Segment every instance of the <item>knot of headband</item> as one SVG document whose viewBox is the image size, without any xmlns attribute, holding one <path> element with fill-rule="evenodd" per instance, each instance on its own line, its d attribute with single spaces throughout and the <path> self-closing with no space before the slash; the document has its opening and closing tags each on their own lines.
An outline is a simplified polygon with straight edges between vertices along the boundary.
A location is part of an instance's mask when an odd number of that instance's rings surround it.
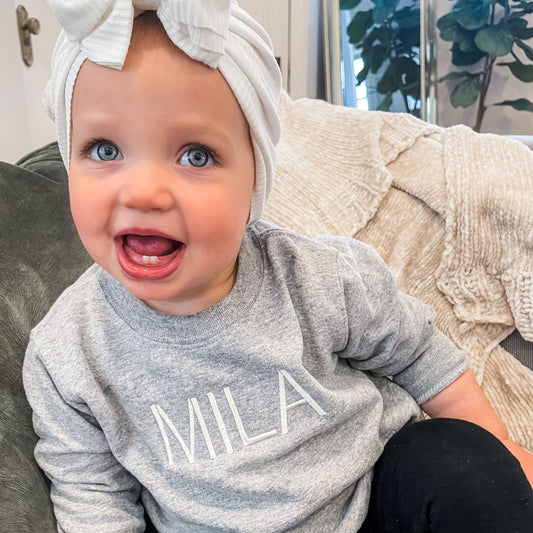
<svg viewBox="0 0 533 533">
<path fill-rule="evenodd" d="M 259 220 L 272 188 L 275 162 L 275 146 L 281 134 L 277 107 L 281 86 L 281 77 L 270 40 L 264 29 L 232 0 L 47 0 L 63 29 L 56 44 L 52 61 L 52 75 L 43 96 L 45 106 L 55 122 L 59 147 L 67 169 L 69 169 L 71 100 L 77 74 L 86 59 L 107 67 L 121 69 L 124 65 L 130 43 L 134 18 L 143 11 L 154 10 L 172 42 L 190 57 L 220 71 L 232 90 L 249 124 L 255 159 L 255 179 L 249 224 Z"/>
<path fill-rule="evenodd" d="M 80 49 L 89 60 L 102 65 L 117 68 L 123 67 L 129 46 L 134 16 L 145 10 L 157 11 L 158 16 L 171 40 L 193 59 L 203 62 L 214 68 L 224 52 L 225 42 L 227 37 L 231 0 L 182 0 L 178 2 L 171 0 L 76 0 L 48 0 L 50 6 L 70 42 L 79 44 Z"/>
</svg>

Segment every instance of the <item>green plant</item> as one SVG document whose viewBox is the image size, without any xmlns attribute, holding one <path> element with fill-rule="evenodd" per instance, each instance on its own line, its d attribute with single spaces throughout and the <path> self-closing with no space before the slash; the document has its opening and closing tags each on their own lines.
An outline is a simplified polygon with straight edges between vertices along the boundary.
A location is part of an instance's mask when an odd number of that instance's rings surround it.
<svg viewBox="0 0 533 533">
<path fill-rule="evenodd" d="M 378 108 L 380 110 L 389 110 L 392 103 L 393 94 L 399 91 L 403 99 L 406 112 L 419 116 L 420 108 L 420 13 L 418 0 L 409 0 L 410 5 L 399 8 L 400 0 L 372 0 L 374 7 L 368 10 L 356 12 L 347 29 L 349 40 L 357 49 L 361 49 L 361 56 L 365 66 L 357 75 L 358 86 L 365 81 L 369 73 L 375 74 L 379 71 L 381 76 L 377 84 L 377 92 L 385 96 Z M 340 0 L 340 9 L 353 9 L 360 4 L 362 0 Z"/>
<path fill-rule="evenodd" d="M 459 67 L 470 67 L 464 70 L 452 71 L 438 81 L 452 80 L 455 84 L 450 96 L 450 101 L 454 107 L 469 107 L 477 101 L 478 105 L 474 130 L 480 131 L 484 114 L 488 107 L 486 100 L 494 65 L 508 68 L 510 73 L 520 81 L 528 83 L 533 82 L 533 65 L 526 60 L 533 61 L 533 48 L 525 42 L 533 37 L 533 27 L 528 27 L 528 16 L 533 16 L 533 1 L 525 0 L 457 0 L 452 7 L 451 12 L 441 17 L 436 23 L 442 40 L 452 42 L 452 64 Z M 510 106 L 516 110 L 533 112 L 533 103 L 524 97 L 516 100 L 507 100 L 493 104 L 495 106 Z M 499 58 L 511 55 L 512 60 L 497 62 Z"/>
</svg>

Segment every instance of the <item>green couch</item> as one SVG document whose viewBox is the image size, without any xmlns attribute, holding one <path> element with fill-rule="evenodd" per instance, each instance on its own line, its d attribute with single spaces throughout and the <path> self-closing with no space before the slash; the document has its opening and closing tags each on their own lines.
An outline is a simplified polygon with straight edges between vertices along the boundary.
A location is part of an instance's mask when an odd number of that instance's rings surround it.
<svg viewBox="0 0 533 533">
<path fill-rule="evenodd" d="M 2 267 L 0 282 L 0 503 L 3 514 L 1 530 L 19 533 L 45 533 L 56 531 L 55 522 L 48 492 L 48 482 L 33 460 L 33 449 L 37 440 L 32 430 L 31 411 L 25 397 L 21 376 L 23 358 L 30 330 L 44 315 L 60 293 L 86 269 L 91 260 L 82 247 L 71 219 L 68 205 L 67 176 L 56 145 L 51 144 L 25 157 L 15 165 L 0 162 L 0 213 L 2 230 L 0 236 L 0 260 Z"/>
</svg>

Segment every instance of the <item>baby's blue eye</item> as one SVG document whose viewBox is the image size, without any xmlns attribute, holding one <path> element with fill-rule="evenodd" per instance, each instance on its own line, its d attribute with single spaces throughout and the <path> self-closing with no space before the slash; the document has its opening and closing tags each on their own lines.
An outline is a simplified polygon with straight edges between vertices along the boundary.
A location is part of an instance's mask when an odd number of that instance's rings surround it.
<svg viewBox="0 0 533 533">
<path fill-rule="evenodd" d="M 99 142 L 93 146 L 90 152 L 90 156 L 94 159 L 104 161 L 113 161 L 118 159 L 122 159 L 119 149 L 112 143 L 108 142 Z"/>
<path fill-rule="evenodd" d="M 207 150 L 200 148 L 191 148 L 184 153 L 180 158 L 179 163 L 186 166 L 192 166 L 198 168 L 213 164 L 213 159 L 211 155 Z"/>
</svg>

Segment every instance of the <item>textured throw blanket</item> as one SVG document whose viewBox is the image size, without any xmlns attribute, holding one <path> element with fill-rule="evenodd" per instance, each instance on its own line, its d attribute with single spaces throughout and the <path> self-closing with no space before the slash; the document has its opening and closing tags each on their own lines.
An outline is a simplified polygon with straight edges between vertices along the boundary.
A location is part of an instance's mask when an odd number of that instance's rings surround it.
<svg viewBox="0 0 533 533">
<path fill-rule="evenodd" d="M 354 236 L 373 245 L 392 269 L 402 290 L 432 305 L 437 313 L 436 325 L 467 353 L 472 367 L 495 409 L 507 424 L 511 437 L 533 451 L 533 372 L 500 347 L 499 343 L 516 327 L 525 339 L 533 340 L 533 208 L 533 152 L 520 143 L 494 135 L 480 135 L 463 126 L 441 129 L 404 114 L 377 113 L 332 106 L 321 101 L 307 100 L 293 101 L 285 94 L 280 105 L 282 120 L 282 139 L 278 148 L 278 162 L 275 186 L 265 214 L 266 219 L 309 236 L 326 233 Z"/>
</svg>

